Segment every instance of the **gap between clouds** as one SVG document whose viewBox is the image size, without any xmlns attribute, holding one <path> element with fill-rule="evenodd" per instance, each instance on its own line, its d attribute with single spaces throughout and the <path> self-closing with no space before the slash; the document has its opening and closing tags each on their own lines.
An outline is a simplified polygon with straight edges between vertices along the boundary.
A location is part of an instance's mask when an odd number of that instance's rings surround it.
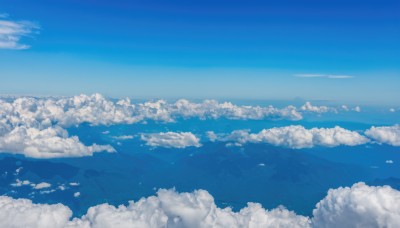
<svg viewBox="0 0 400 228">
<path fill-rule="evenodd" d="M 400 192 L 388 186 L 375 187 L 366 185 L 362 183 L 357 183 L 350 187 L 342 187 L 329 190 L 327 195 L 316 205 L 311 217 L 302 216 L 286 209 L 282 206 L 271 210 L 267 210 L 257 203 L 250 203 L 239 211 L 235 212 L 230 208 L 220 208 L 216 205 L 212 196 L 206 190 L 199 190 L 189 193 L 179 193 L 174 190 L 159 189 L 156 196 L 141 198 L 138 202 L 130 201 L 128 205 L 113 206 L 106 203 L 91 207 L 81 218 L 72 218 L 72 210 L 63 204 L 35 204 L 29 199 L 15 199 L 5 196 L 0 196 L 0 227 L 34 227 L 43 228 L 52 227 L 56 228 L 67 227 L 101 228 L 114 227 L 196 227 L 200 228 L 205 227 L 302 227 L 306 228 L 315 227 L 400 227 Z"/>
</svg>

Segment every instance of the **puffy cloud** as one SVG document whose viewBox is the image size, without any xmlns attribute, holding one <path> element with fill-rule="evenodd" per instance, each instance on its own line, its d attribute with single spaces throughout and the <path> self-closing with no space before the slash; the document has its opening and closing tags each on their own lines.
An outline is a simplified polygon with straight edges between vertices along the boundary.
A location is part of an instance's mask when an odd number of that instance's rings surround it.
<svg viewBox="0 0 400 228">
<path fill-rule="evenodd" d="M 81 193 L 79 192 L 75 192 L 73 196 L 76 198 L 78 198 L 79 197 Z"/>
<path fill-rule="evenodd" d="M 173 132 L 162 132 L 160 133 L 142 134 L 141 136 L 141 140 L 145 141 L 148 146 L 156 147 L 177 148 L 183 148 L 192 146 L 196 147 L 200 147 L 201 146 L 200 141 L 200 139 L 190 132 L 177 132 L 179 133 Z"/>
<path fill-rule="evenodd" d="M 372 127 L 366 131 L 365 132 L 366 135 L 374 140 L 379 143 L 385 143 L 394 146 L 400 146 L 400 125 L 393 125 L 395 126 Z"/>
<path fill-rule="evenodd" d="M 316 146 L 320 146 L 333 147 L 342 145 L 353 146 L 364 144 L 370 141 L 367 138 L 354 131 L 347 130 L 337 126 L 333 128 L 317 128 L 307 129 L 302 126 L 296 125 L 289 126 L 268 129 L 264 129 L 258 133 L 251 133 L 247 130 L 240 130 L 234 131 L 228 135 L 220 136 L 217 140 L 222 141 L 230 142 L 234 145 L 240 146 L 246 143 L 268 143 L 277 146 L 282 146 L 295 149 L 308 148 Z"/>
<path fill-rule="evenodd" d="M 392 160 L 386 160 L 385 163 L 389 164 L 393 164 L 395 162 Z"/>
<path fill-rule="evenodd" d="M 69 208 L 60 204 L 53 205 L 41 204 L 33 204 L 30 200 L 22 199 L 14 199 L 4 196 L 0 196 L 0 227 L 83 227 L 87 228 L 94 227 L 217 227 L 400 227 L 400 192 L 388 186 L 376 187 L 368 186 L 363 183 L 358 183 L 350 187 L 344 187 L 329 190 L 327 196 L 316 205 L 311 218 L 295 214 L 283 207 L 267 210 L 257 203 L 250 203 L 239 211 L 234 213 L 230 208 L 221 208 L 217 207 L 212 196 L 206 190 L 198 190 L 191 193 L 178 193 L 173 190 L 166 190 L 162 189 L 157 192 L 157 196 L 151 196 L 147 198 L 143 198 L 136 202 L 130 201 L 127 206 L 121 205 L 117 207 L 107 204 L 102 204 L 89 208 L 86 214 L 79 218 L 71 218 L 72 213 Z"/>
<path fill-rule="evenodd" d="M 21 44 L 20 41 L 22 37 L 30 36 L 35 33 L 36 33 L 39 28 L 39 26 L 32 22 L 28 21 L 15 21 L 8 19 L 8 14 L 0 14 L 0 49 L 25 49 L 29 48 L 29 45 Z"/>
<path fill-rule="evenodd" d="M 32 227 L 43 228 L 52 227 L 59 228 L 64 227 L 68 224 L 69 219 L 72 215 L 72 211 L 67 207 L 61 204 L 48 205 L 46 204 L 33 204 L 32 201 L 25 199 L 14 199 L 4 196 L 0 196 L 0 227 L 8 227 L 12 228 L 27 227 Z"/>
<path fill-rule="evenodd" d="M 303 111 L 311 112 L 322 113 L 328 112 L 331 109 L 326 106 L 314 106 L 309 102 L 307 102 L 302 106 L 299 108 Z"/>
<path fill-rule="evenodd" d="M 313 226 L 318 227 L 400 227 L 400 192 L 388 186 L 378 187 L 374 187 L 368 186 L 363 183 L 357 183 L 350 188 L 348 187 L 329 190 L 328 195 L 317 204 L 316 208 L 313 212 Z"/>
<path fill-rule="evenodd" d="M 29 185 L 32 183 L 28 180 L 26 180 L 22 181 L 18 179 L 16 179 L 16 182 L 11 184 L 11 186 L 15 187 L 19 187 Z"/>
<path fill-rule="evenodd" d="M 111 152 L 115 151 L 111 146 L 107 145 L 104 146 L 95 144 L 88 146 L 83 145 L 77 136 L 69 137 L 67 131 L 59 127 L 51 127 L 41 130 L 34 128 L 30 128 L 23 126 L 17 126 L 9 132 L 2 135 L 0 135 L 0 151 L 18 154 L 22 154 L 28 157 L 39 158 L 48 158 L 71 157 L 89 156 L 96 152 L 104 151 Z"/>
</svg>

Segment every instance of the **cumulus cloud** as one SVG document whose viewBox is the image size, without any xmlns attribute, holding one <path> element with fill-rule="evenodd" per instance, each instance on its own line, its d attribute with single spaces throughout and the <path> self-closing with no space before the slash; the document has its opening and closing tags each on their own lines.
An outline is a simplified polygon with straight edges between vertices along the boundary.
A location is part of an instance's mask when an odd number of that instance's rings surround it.
<svg viewBox="0 0 400 228">
<path fill-rule="evenodd" d="M 0 196 L 0 227 L 16 227 L 14 228 L 23 227 L 35 227 L 39 228 L 56 227 L 64 227 L 68 224 L 69 219 L 72 215 L 72 211 L 67 207 L 61 204 L 47 205 L 49 204 L 33 204 L 30 200 L 26 199 L 14 199 L 4 196 Z"/>
<path fill-rule="evenodd" d="M 366 131 L 365 132 L 366 135 L 374 140 L 379 143 L 383 143 L 388 144 L 394 146 L 400 146 L 400 125 L 394 125 L 392 126 L 372 127 Z"/>
<path fill-rule="evenodd" d="M 136 202 L 130 201 L 127 206 L 121 205 L 117 207 L 107 204 L 102 204 L 89 208 L 86 214 L 79 218 L 71 219 L 72 213 L 68 207 L 60 204 L 51 205 L 43 204 L 35 204 L 26 199 L 15 199 L 5 196 L 0 196 L 0 227 L 83 227 L 87 228 L 94 227 L 215 227 L 400 227 L 400 192 L 388 186 L 376 187 L 366 185 L 358 182 L 351 187 L 344 187 L 329 190 L 327 196 L 316 205 L 311 218 L 289 211 L 282 206 L 271 210 L 267 210 L 257 203 L 250 203 L 236 213 L 229 208 L 217 208 L 213 197 L 206 190 L 197 190 L 191 193 L 178 193 L 173 190 L 160 189 L 155 196 L 151 196 L 147 198 L 143 198 Z"/>
<path fill-rule="evenodd" d="M 278 146 L 282 146 L 295 149 L 308 148 L 316 146 L 320 146 L 333 147 L 342 145 L 353 146 L 364 144 L 370 141 L 366 137 L 361 135 L 357 132 L 348 130 L 337 126 L 333 128 L 317 128 L 307 129 L 302 126 L 296 125 L 289 126 L 268 129 L 264 129 L 258 133 L 251 133 L 247 130 L 237 130 L 227 135 L 218 136 L 218 140 L 233 143 L 228 145 L 233 145 L 240 146 L 246 143 L 266 143 Z"/>
<path fill-rule="evenodd" d="M 24 37 L 30 36 L 38 31 L 39 27 L 38 25 L 32 22 L 28 21 L 17 21 L 9 19 L 7 14 L 0 14 L 0 49 L 26 49 L 30 47 L 29 45 L 23 44 L 19 41 Z"/>
<path fill-rule="evenodd" d="M 42 182 L 40 183 L 35 185 L 34 188 L 35 189 L 39 189 L 50 188 L 51 186 L 52 185 L 46 182 Z"/>
<path fill-rule="evenodd" d="M 309 102 L 307 102 L 302 106 L 299 108 L 303 111 L 319 113 L 324 113 L 330 111 L 330 110 L 331 109 L 326 106 L 314 106 Z"/>
<path fill-rule="evenodd" d="M 199 147 L 201 146 L 200 141 L 200 139 L 190 132 L 160 132 L 162 133 L 141 134 L 141 140 L 145 141 L 146 145 L 154 147 L 177 148 L 182 148 L 194 146 L 195 147 Z"/>
<path fill-rule="evenodd" d="M 333 190 L 329 190 L 328 194 L 324 199 L 319 202 L 313 212 L 313 226 L 318 227 L 400 227 L 400 192 L 388 186 L 378 187 L 374 187 L 368 186 L 363 183 L 358 183 L 349 188 L 350 187 L 340 188 Z"/>
<path fill-rule="evenodd" d="M 41 130 L 34 128 L 30 128 L 23 126 L 17 126 L 9 132 L 2 135 L 0 132 L 0 151 L 18 154 L 22 154 L 28 157 L 41 158 L 77 157 L 89 156 L 96 152 L 106 151 L 111 152 L 115 151 L 111 146 L 107 145 L 106 146 L 94 144 L 90 146 L 86 146 L 80 142 L 78 137 L 75 136 L 69 137 L 67 131 L 59 127 L 51 127 Z"/>
</svg>

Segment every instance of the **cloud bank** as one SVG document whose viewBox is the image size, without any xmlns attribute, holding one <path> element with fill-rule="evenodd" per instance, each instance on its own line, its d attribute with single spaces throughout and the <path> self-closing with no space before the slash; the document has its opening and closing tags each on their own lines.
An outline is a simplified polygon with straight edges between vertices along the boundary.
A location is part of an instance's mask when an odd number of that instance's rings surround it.
<svg viewBox="0 0 400 228">
<path fill-rule="evenodd" d="M 199 227 L 295 227 L 396 227 L 400 226 L 400 192 L 388 186 L 378 187 L 368 186 L 361 182 L 349 187 L 328 190 L 328 195 L 317 204 L 312 217 L 298 215 L 282 207 L 269 210 L 264 209 L 259 203 L 250 203 L 236 213 L 229 208 L 221 208 L 217 207 L 212 196 L 206 190 L 198 190 L 191 193 L 178 193 L 173 190 L 159 190 L 156 196 L 151 196 L 147 198 L 143 198 L 136 202 L 130 201 L 127 206 L 121 205 L 117 207 L 107 204 L 102 204 L 89 208 L 86 214 L 79 218 L 71 219 L 72 213 L 69 208 L 61 204 L 50 205 L 46 204 L 35 204 L 26 199 L 15 199 L 5 196 L 0 196 L 0 227 L 7 227 L 83 227 L 87 228 L 94 227 Z"/>
<path fill-rule="evenodd" d="M 211 140 L 217 140 L 231 143 L 230 145 L 240 146 L 246 143 L 266 143 L 278 146 L 282 146 L 295 149 L 310 148 L 316 146 L 334 147 L 343 145 L 352 146 L 360 145 L 369 142 L 369 139 L 361 135 L 357 132 L 348 130 L 337 126 L 333 128 L 317 128 L 307 129 L 299 125 L 291 125 L 291 126 L 267 129 L 264 129 L 258 133 L 251 133 L 247 130 L 238 130 L 226 135 L 215 136 L 215 133 L 208 133 L 209 137 L 211 136 Z"/>
<path fill-rule="evenodd" d="M 7 14 L 0 14 L 0 49 L 28 49 L 30 46 L 20 42 L 23 37 L 31 36 L 32 34 L 36 33 L 39 28 L 38 24 L 28 21 L 16 21 L 9 19 Z"/>
<path fill-rule="evenodd" d="M 195 147 L 199 147 L 201 146 L 200 141 L 200 139 L 190 132 L 178 132 L 180 133 L 172 132 L 163 132 L 161 133 L 142 134 L 141 136 L 141 140 L 145 141 L 146 145 L 154 147 L 177 148 L 184 148 L 193 146 Z"/>
</svg>

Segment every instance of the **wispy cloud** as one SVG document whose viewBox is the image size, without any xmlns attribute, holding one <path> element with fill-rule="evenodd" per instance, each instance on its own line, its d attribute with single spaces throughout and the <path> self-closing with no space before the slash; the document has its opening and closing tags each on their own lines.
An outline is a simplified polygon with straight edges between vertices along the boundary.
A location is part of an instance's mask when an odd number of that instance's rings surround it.
<svg viewBox="0 0 400 228">
<path fill-rule="evenodd" d="M 342 75 L 324 74 L 296 74 L 293 76 L 303 78 L 321 78 L 338 79 L 348 79 L 353 78 L 356 76 L 346 75 Z"/>
<path fill-rule="evenodd" d="M 13 49 L 17 50 L 26 49 L 30 48 L 30 46 L 20 42 L 22 37 L 32 36 L 30 35 L 37 33 L 40 28 L 37 24 L 30 21 L 18 21 L 12 20 L 8 18 L 8 14 L 0 13 L 0 49 Z"/>
</svg>

